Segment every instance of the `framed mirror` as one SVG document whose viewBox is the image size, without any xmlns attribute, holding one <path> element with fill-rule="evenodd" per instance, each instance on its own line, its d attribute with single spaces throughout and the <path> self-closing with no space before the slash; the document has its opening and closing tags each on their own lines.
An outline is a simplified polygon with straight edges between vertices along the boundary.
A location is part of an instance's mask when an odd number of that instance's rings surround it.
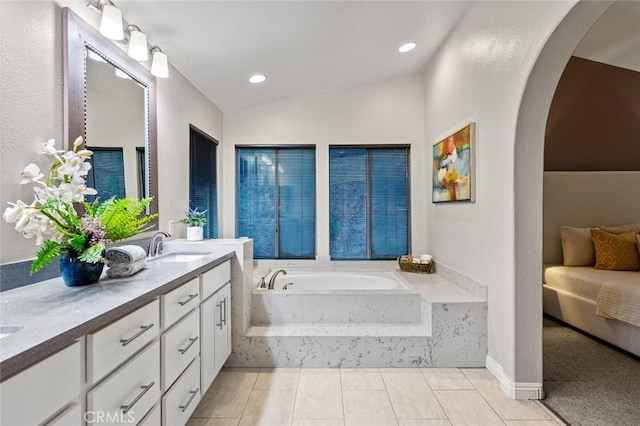
<svg viewBox="0 0 640 426">
<path fill-rule="evenodd" d="M 135 198 L 154 197 L 147 214 L 158 213 L 156 90 L 156 81 L 149 71 L 69 9 L 63 8 L 64 48 L 64 110 L 65 120 L 64 127 L 65 149 L 71 149 L 73 141 L 82 134 L 87 148 L 93 151 L 92 168 L 87 178 L 88 186 L 95 188 L 101 201 L 114 196 Z M 158 229 L 157 220 L 154 229 Z"/>
</svg>

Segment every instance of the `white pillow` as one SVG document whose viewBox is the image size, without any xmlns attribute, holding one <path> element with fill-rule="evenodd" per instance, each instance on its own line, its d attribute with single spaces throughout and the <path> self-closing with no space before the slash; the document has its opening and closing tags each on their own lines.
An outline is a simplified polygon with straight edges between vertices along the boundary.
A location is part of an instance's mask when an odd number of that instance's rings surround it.
<svg viewBox="0 0 640 426">
<path fill-rule="evenodd" d="M 603 231 L 609 233 L 615 234 L 619 234 L 630 231 L 633 231 L 640 234 L 640 223 L 636 223 L 634 224 L 629 224 L 614 226 L 608 226 L 600 225 L 598 228 Z"/>
<path fill-rule="evenodd" d="M 563 226 L 560 230 L 563 253 L 563 266 L 593 266 L 595 263 L 595 250 L 591 234 L 591 228 L 582 228 Z"/>
</svg>

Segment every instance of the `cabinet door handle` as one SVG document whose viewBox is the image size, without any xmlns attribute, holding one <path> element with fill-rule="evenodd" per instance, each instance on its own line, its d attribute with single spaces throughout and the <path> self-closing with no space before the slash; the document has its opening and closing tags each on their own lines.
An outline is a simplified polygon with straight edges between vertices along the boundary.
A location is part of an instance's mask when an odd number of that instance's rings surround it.
<svg viewBox="0 0 640 426">
<path fill-rule="evenodd" d="M 178 350 L 179 353 L 182 354 L 186 353 L 189 349 L 198 339 L 197 335 L 196 337 L 192 338 L 189 338 L 189 343 L 185 348 L 181 349 Z"/>
<path fill-rule="evenodd" d="M 222 300 L 220 304 L 216 304 L 216 307 L 220 309 L 220 316 L 219 314 L 220 323 L 215 325 L 218 326 L 222 331 L 223 327 L 222 309 Z"/>
<path fill-rule="evenodd" d="M 155 382 L 151 382 L 150 384 L 141 386 L 142 392 L 137 395 L 132 402 L 126 405 L 122 405 L 119 407 L 123 410 L 123 414 L 126 414 L 150 389 L 154 386 Z"/>
<path fill-rule="evenodd" d="M 223 314 L 222 322 L 226 327 L 227 323 L 227 302 L 227 298 L 225 297 L 221 303 L 224 305 L 224 308 L 221 308 L 221 314 Z"/>
<path fill-rule="evenodd" d="M 190 395 L 190 396 L 186 403 L 182 405 L 179 406 L 182 412 L 185 412 L 188 407 L 195 397 L 199 391 L 199 387 L 195 390 L 189 391 Z"/>
<path fill-rule="evenodd" d="M 196 297 L 198 296 L 198 293 L 194 294 L 189 294 L 187 299 L 183 300 L 184 301 L 180 301 L 177 303 L 181 306 L 183 306 L 187 304 Z"/>
<path fill-rule="evenodd" d="M 126 346 L 141 335 L 153 327 L 154 325 L 152 322 L 151 324 L 144 326 L 140 326 L 140 329 L 136 334 L 129 338 L 125 339 L 121 339 L 120 342 L 124 348 L 124 346 Z"/>
</svg>

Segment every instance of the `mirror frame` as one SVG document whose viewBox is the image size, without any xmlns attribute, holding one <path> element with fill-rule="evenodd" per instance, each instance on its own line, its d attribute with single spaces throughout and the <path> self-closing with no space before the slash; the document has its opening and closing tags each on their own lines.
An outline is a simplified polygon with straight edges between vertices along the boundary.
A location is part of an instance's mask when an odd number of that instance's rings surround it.
<svg viewBox="0 0 640 426">
<path fill-rule="evenodd" d="M 147 107 L 146 140 L 148 171 L 148 196 L 153 197 L 148 214 L 158 213 L 158 185 L 156 79 L 148 70 L 135 60 L 131 59 L 126 53 L 112 42 L 103 36 L 94 28 L 65 6 L 63 10 L 63 52 L 64 74 L 64 141 L 65 149 L 70 150 L 74 141 L 79 135 L 86 136 L 85 114 L 86 106 L 86 73 L 85 50 L 88 45 L 112 65 L 122 70 L 135 80 L 145 87 L 145 102 Z M 157 230 L 159 226 L 159 217 L 151 230 Z"/>
</svg>

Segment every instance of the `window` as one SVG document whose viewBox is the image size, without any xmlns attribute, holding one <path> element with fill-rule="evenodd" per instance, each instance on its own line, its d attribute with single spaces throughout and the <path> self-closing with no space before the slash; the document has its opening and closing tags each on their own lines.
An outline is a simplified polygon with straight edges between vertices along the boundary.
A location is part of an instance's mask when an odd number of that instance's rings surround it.
<svg viewBox="0 0 640 426">
<path fill-rule="evenodd" d="M 330 147 L 329 159 L 330 209 L 330 254 L 332 259 L 341 260 L 374 259 L 393 259 L 409 252 L 410 211 L 409 188 L 409 147 Z"/>
<path fill-rule="evenodd" d="M 139 198 L 148 198 L 148 186 L 146 161 L 146 152 L 144 147 L 136 147 L 137 165 L 137 172 L 138 190 Z"/>
<path fill-rule="evenodd" d="M 126 198 L 125 178 L 123 148 L 115 148 L 91 147 L 87 149 L 93 150 L 93 154 L 90 158 L 90 162 L 92 166 L 87 176 L 87 186 L 96 189 L 98 197 L 102 202 L 112 197 Z M 95 196 L 88 196 L 87 201 L 92 202 Z"/>
<path fill-rule="evenodd" d="M 307 147 L 237 147 L 237 236 L 248 236 L 254 240 L 254 258 L 315 258 L 315 148 Z"/>
<path fill-rule="evenodd" d="M 189 207 L 193 209 L 197 208 L 200 211 L 206 211 L 207 223 L 203 230 L 203 234 L 204 238 L 217 238 L 218 234 L 217 193 L 217 183 L 216 150 L 218 142 L 193 126 L 190 126 L 190 162 Z"/>
</svg>

